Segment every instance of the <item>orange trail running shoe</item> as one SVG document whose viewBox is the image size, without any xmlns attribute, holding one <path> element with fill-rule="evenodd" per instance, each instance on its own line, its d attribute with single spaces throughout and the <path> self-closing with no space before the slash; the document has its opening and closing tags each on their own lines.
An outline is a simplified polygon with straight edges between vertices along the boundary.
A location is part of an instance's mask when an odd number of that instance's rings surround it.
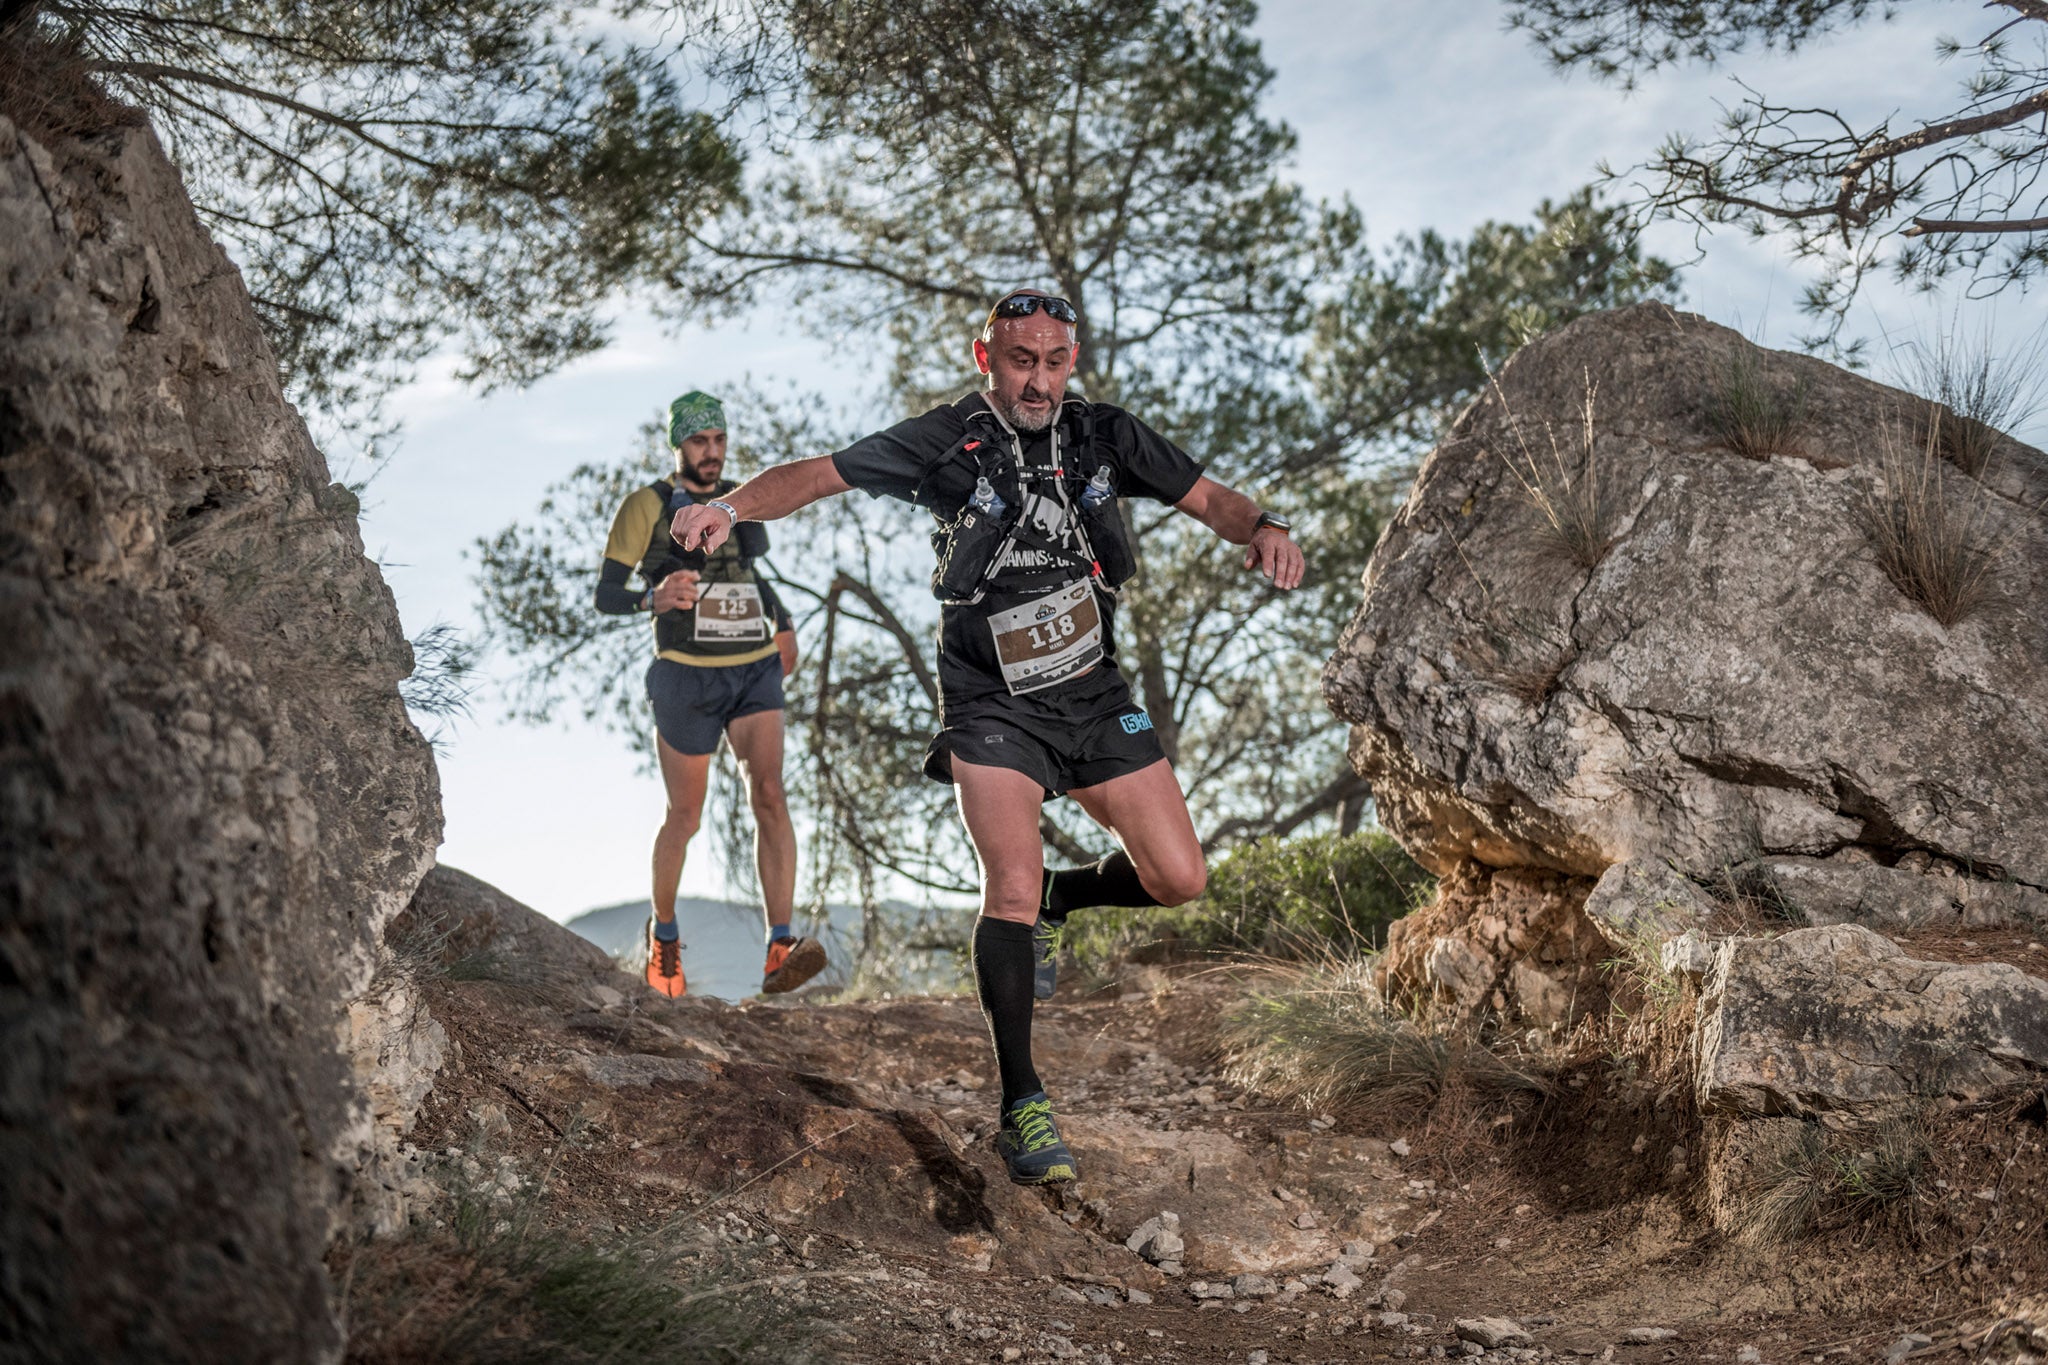
<svg viewBox="0 0 2048 1365">
<path fill-rule="evenodd" d="M 773 941 L 768 948 L 762 989 L 764 993 L 784 993 L 794 990 L 817 975 L 827 964 L 826 952 L 820 943 L 806 936 Z"/>
<path fill-rule="evenodd" d="M 664 941 L 655 936 L 656 919 L 650 914 L 646 930 L 646 960 L 645 979 L 650 988 L 672 998 L 683 996 L 686 992 L 686 983 L 680 964 L 680 950 L 682 945 L 679 939 Z"/>
</svg>

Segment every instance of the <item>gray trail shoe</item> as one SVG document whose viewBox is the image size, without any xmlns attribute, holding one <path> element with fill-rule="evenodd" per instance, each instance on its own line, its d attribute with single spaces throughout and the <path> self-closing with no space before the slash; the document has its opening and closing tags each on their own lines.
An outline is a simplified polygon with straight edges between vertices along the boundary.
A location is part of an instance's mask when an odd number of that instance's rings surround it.
<svg viewBox="0 0 2048 1365">
<path fill-rule="evenodd" d="M 1052 917 L 1042 913 L 1034 926 L 1032 943 L 1034 954 L 1034 998 L 1041 1000 L 1051 999 L 1057 984 L 1058 956 L 1063 939 L 1065 917 Z"/>
<path fill-rule="evenodd" d="M 1076 1180 L 1079 1171 L 1074 1157 L 1061 1138 L 1053 1118 L 1052 1106 L 1043 1091 L 1023 1098 L 1004 1112 L 996 1146 L 1006 1161 L 1009 1177 L 1014 1183 L 1030 1185 L 1061 1183 Z"/>
</svg>

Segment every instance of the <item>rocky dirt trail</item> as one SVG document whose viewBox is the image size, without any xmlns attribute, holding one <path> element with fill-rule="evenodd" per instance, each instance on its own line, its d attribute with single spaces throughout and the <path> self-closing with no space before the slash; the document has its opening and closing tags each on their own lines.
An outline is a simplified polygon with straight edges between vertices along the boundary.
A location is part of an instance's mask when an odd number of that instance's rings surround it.
<svg viewBox="0 0 2048 1365">
<path fill-rule="evenodd" d="M 663 1227 L 804 1302 L 834 1357 L 849 1361 L 1319 1362 L 1411 1358 L 1674 1360 L 1880 1359 L 1917 1322 L 1845 1313 L 1809 1272 L 1729 1264 L 1687 1226 L 1675 1199 L 1628 1186 L 1596 1195 L 1593 1160 L 1567 1142 L 1522 1158 L 1473 1142 L 1470 1118 L 1404 1134 L 1262 1104 L 1221 1080 L 1209 1049 L 1210 1022 L 1238 990 L 1224 974 L 1142 971 L 1108 993 L 1041 1007 L 1037 1054 L 1085 1176 L 1063 1191 L 1010 1186 L 995 1152 L 985 1033 L 971 999 L 945 997 L 843 1004 L 665 1000 L 641 989 L 595 949 L 461 874 L 435 872 L 420 903 L 458 926 L 441 953 L 459 967 L 426 982 L 421 995 L 446 1037 L 443 1066 L 409 1136 L 422 1162 L 496 1163 L 528 1181 L 547 1171 L 549 1209 L 565 1236 L 606 1236 Z M 1653 1107 L 1585 1119 L 1644 1170 L 1682 1173 L 1687 1157 Z"/>
</svg>

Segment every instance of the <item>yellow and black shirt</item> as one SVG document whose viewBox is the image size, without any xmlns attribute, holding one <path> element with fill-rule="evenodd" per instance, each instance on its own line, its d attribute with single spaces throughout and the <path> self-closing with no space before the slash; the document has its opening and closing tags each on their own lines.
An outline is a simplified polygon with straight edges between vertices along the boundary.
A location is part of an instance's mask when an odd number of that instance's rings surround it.
<svg viewBox="0 0 2048 1365">
<path fill-rule="evenodd" d="M 769 582 L 754 568 L 754 557 L 766 548 L 765 529 L 751 522 L 744 536 L 736 532 L 708 557 L 701 551 L 682 552 L 670 536 L 669 500 L 673 485 L 664 481 L 635 491 L 622 502 L 609 533 L 597 596 L 598 609 L 609 613 L 636 610 L 640 594 L 625 587 L 629 575 L 637 574 L 648 589 L 673 572 L 686 569 L 698 572 L 701 596 L 695 608 L 667 611 L 654 617 L 657 657 L 693 666 L 722 667 L 752 663 L 776 654 L 775 634 L 794 629 L 791 616 Z M 726 480 L 702 501 L 721 496 L 738 485 Z"/>
</svg>

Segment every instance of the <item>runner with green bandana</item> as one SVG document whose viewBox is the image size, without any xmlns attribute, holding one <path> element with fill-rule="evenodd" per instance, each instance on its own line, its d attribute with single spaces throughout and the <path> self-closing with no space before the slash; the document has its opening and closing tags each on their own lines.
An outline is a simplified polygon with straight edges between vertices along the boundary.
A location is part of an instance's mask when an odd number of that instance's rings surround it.
<svg viewBox="0 0 2048 1365">
<path fill-rule="evenodd" d="M 796 645 L 791 616 L 755 564 L 768 547 L 765 527 L 747 522 L 731 541 L 712 552 L 678 547 L 670 534 L 670 518 L 680 507 L 709 503 L 736 486 L 721 477 L 727 449 L 726 415 L 718 398 L 693 389 L 670 404 L 668 435 L 676 462 L 672 476 L 631 493 L 617 510 L 594 600 L 599 612 L 651 614 L 656 654 L 645 679 L 657 731 L 657 751 L 668 807 L 653 848 L 651 912 L 646 928 L 647 984 L 672 998 L 686 992 L 675 906 L 687 847 L 700 824 L 712 760 L 722 736 L 729 742 L 746 780 L 755 820 L 757 867 L 769 932 L 762 991 L 775 994 L 801 986 L 827 964 L 822 944 L 791 932 L 796 856 L 795 838 L 783 788 L 783 679 L 796 665 Z M 637 592 L 627 581 L 636 573 L 644 584 Z"/>
</svg>

